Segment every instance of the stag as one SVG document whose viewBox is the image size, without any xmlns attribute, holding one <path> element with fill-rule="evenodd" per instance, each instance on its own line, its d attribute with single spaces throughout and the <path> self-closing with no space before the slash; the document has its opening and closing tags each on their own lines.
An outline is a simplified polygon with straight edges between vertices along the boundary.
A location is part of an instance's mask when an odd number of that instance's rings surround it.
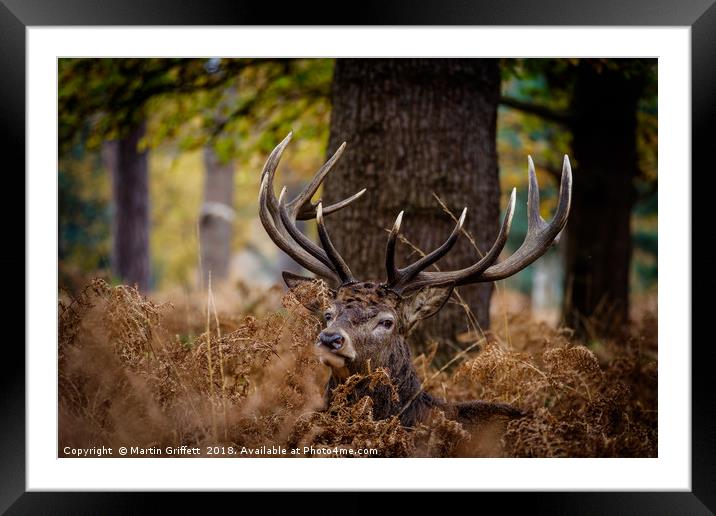
<svg viewBox="0 0 716 516">
<path fill-rule="evenodd" d="M 330 368 L 331 373 L 326 390 L 326 400 L 330 402 L 332 390 L 354 373 L 364 374 L 381 366 L 387 370 L 397 391 L 397 399 L 386 386 L 356 388 L 355 399 L 368 395 L 373 399 L 373 414 L 376 419 L 398 416 L 403 427 L 414 427 L 435 408 L 443 410 L 448 418 L 472 425 L 490 417 L 518 418 L 523 412 L 507 404 L 476 401 L 453 403 L 435 397 L 422 389 L 406 338 L 419 322 L 437 313 L 445 304 L 456 287 L 475 283 L 496 281 L 512 276 L 542 256 L 558 238 L 567 221 L 571 197 L 572 176 L 568 156 L 564 157 L 558 205 L 553 219 L 548 223 L 539 215 L 539 189 L 532 159 L 528 158 L 529 181 L 528 200 L 528 231 L 524 242 L 511 256 L 498 263 L 498 258 L 508 238 L 515 207 L 515 189 L 513 189 L 497 238 L 487 253 L 472 265 L 456 271 L 425 270 L 451 251 L 462 230 L 468 208 L 463 209 L 455 228 L 443 244 L 414 263 L 401 268 L 396 264 L 395 251 L 404 212 L 399 213 L 388 236 L 385 256 L 386 280 L 358 281 L 331 241 L 325 223 L 325 217 L 350 205 L 365 193 L 365 189 L 344 200 L 328 206 L 311 200 L 324 179 L 340 158 L 346 146 L 345 141 L 293 200 L 287 201 L 285 186 L 277 199 L 273 185 L 277 166 L 291 138 L 290 133 L 270 154 L 262 171 L 259 201 L 261 222 L 272 241 L 299 264 L 328 283 L 330 295 L 327 309 L 314 299 L 302 301 L 307 308 L 323 319 L 325 326 L 317 337 L 316 350 L 320 361 Z M 316 219 L 320 246 L 299 231 L 296 221 Z M 284 272 L 283 277 L 289 289 L 296 290 L 319 280 Z"/>
</svg>

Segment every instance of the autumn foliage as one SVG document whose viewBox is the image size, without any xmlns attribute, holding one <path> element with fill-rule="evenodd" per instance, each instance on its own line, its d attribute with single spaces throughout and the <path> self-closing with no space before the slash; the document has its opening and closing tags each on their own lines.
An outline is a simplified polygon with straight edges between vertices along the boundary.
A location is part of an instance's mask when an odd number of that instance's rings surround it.
<svg viewBox="0 0 716 516">
<path fill-rule="evenodd" d="M 652 457 L 657 455 L 657 354 L 656 318 L 648 314 L 624 337 L 586 347 L 572 339 L 570 331 L 530 320 L 525 315 L 511 316 L 484 335 L 450 367 L 437 369 L 430 353 L 417 356 L 414 363 L 427 391 L 453 401 L 477 399 L 510 403 L 530 413 L 527 417 L 509 422 L 489 421 L 469 431 L 437 410 L 418 428 L 403 428 L 396 418 L 374 421 L 369 396 L 350 404 L 350 393 L 358 385 L 391 385 L 391 379 L 382 368 L 366 376 L 353 376 L 335 392 L 330 405 L 325 407 L 323 389 L 329 372 L 313 356 L 313 345 L 321 323 L 306 311 L 292 294 L 271 290 L 249 306 L 214 300 L 214 295 L 190 296 L 172 304 L 147 299 L 130 287 L 94 280 L 76 295 L 61 293 L 59 307 L 59 447 L 118 446 L 227 446 L 257 448 L 262 446 L 309 447 L 314 450 L 373 448 L 383 457 L 491 456 L 496 457 Z M 282 309 L 271 310 L 281 298 Z"/>
</svg>

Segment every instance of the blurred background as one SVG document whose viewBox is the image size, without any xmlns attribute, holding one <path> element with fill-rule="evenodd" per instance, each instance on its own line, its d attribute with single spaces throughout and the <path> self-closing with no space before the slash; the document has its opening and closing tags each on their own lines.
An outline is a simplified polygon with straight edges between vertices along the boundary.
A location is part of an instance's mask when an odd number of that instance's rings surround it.
<svg viewBox="0 0 716 516">
<path fill-rule="evenodd" d="M 657 60 L 616 59 L 59 59 L 59 287 L 74 293 L 96 276 L 138 287 L 144 293 L 169 300 L 205 291 L 211 274 L 212 285 L 252 299 L 281 282 L 281 270 L 301 271 L 267 237 L 258 219 L 257 197 L 262 166 L 271 150 L 292 130 L 294 136 L 276 175 L 277 191 L 285 184 L 294 195 L 344 140 L 347 151 L 319 194 L 330 203 L 366 187 L 368 194 L 354 205 L 326 219 L 334 241 L 357 277 L 382 277 L 386 232 L 401 209 L 407 210 L 403 225 L 406 239 L 427 252 L 448 236 L 452 223 L 449 215 L 469 206 L 467 229 L 474 237 L 474 246 L 465 238 L 440 268 L 468 266 L 494 239 L 512 187 L 517 187 L 518 202 L 506 254 L 518 248 L 526 232 L 527 154 L 535 160 L 541 193 L 543 218 L 549 220 L 556 204 L 563 156 L 569 154 L 574 172 L 572 211 L 560 244 L 519 274 L 496 285 L 466 286 L 459 291 L 483 329 L 505 311 L 527 312 L 554 325 L 563 323 L 590 340 L 609 334 L 657 306 Z M 466 329 L 465 316 L 456 305 L 431 323 L 431 332 L 453 339 Z M 414 250 L 403 244 L 399 264 L 416 259 Z M 315 223 L 307 221 L 302 230 L 315 239 Z"/>
</svg>

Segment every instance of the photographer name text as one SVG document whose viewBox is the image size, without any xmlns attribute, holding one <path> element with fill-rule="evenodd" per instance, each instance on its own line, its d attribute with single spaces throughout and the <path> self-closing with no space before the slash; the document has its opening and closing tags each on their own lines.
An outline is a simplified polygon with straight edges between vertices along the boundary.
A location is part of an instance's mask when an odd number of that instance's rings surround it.
<svg viewBox="0 0 716 516">
<path fill-rule="evenodd" d="M 120 456 L 127 457 L 181 457 L 194 456 L 198 457 L 217 456 L 253 456 L 262 457 L 283 456 L 287 457 L 294 456 L 336 456 L 341 457 L 378 456 L 378 450 L 370 448 L 358 449 L 339 447 L 320 447 L 306 446 L 291 448 L 280 446 L 261 446 L 257 447 L 235 446 L 192 446 L 183 445 L 162 447 L 156 446 L 123 446 L 116 448 L 103 446 L 99 447 L 77 448 L 66 446 L 62 449 L 65 457 L 87 458 L 112 457 Z"/>
</svg>

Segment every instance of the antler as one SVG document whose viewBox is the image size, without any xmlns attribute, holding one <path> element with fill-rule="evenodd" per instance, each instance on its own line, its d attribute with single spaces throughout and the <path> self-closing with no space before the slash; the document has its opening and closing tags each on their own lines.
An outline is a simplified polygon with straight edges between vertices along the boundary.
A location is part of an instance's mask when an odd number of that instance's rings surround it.
<svg viewBox="0 0 716 516">
<path fill-rule="evenodd" d="M 455 243 L 462 228 L 466 214 L 466 207 L 463 211 L 454 230 L 443 245 L 411 265 L 402 269 L 397 269 L 395 265 L 395 243 L 400 230 L 403 212 L 399 214 L 389 236 L 386 252 L 387 286 L 399 293 L 406 293 L 428 286 L 453 285 L 458 286 L 474 283 L 496 281 L 513 275 L 529 265 L 545 253 L 550 246 L 556 242 L 567 221 L 571 200 L 572 176 L 569 158 L 565 154 L 561 179 L 559 201 L 555 215 L 549 223 L 543 220 L 539 213 L 539 188 L 532 158 L 528 157 L 529 184 L 528 197 L 528 230 L 524 241 L 517 251 L 501 263 L 494 264 L 507 241 L 513 217 L 516 191 L 513 189 L 499 233 L 490 250 L 475 264 L 457 271 L 423 271 L 448 253 Z"/>
<path fill-rule="evenodd" d="M 260 219 L 267 233 L 276 245 L 303 267 L 319 276 L 341 284 L 354 281 L 350 270 L 331 243 L 323 219 L 324 215 L 335 212 L 351 204 L 365 193 L 365 189 L 344 200 L 324 208 L 320 200 L 314 204 L 310 200 L 342 154 L 345 147 L 344 142 L 333 155 L 318 171 L 306 187 L 291 202 L 285 203 L 286 187 L 283 188 L 277 201 L 273 188 L 273 181 L 278 164 L 283 153 L 293 134 L 289 133 L 283 141 L 270 153 L 262 172 L 259 199 L 259 211 Z M 298 230 L 295 220 L 306 220 L 316 218 L 323 249 L 318 246 Z"/>
</svg>

